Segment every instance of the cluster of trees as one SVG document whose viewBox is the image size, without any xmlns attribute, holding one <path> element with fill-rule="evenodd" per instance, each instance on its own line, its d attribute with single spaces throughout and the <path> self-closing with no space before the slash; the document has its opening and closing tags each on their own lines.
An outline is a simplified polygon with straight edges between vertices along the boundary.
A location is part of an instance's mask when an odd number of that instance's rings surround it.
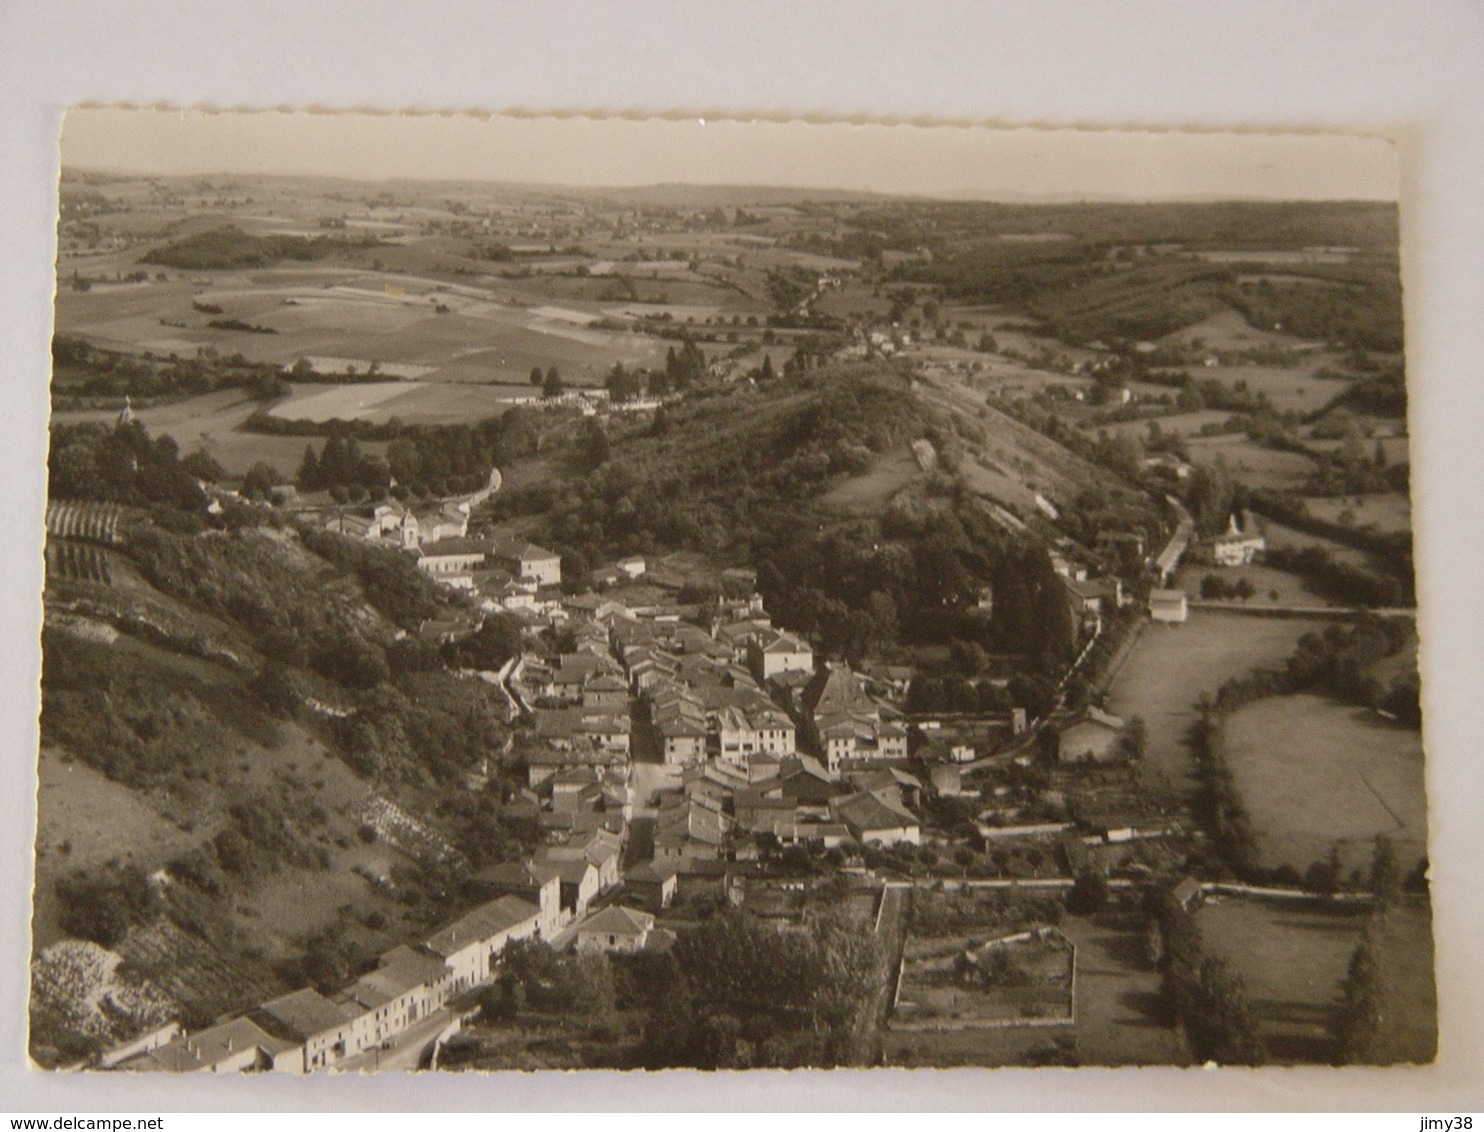
<svg viewBox="0 0 1484 1132">
<path fill-rule="evenodd" d="M 780 931 L 739 910 L 718 915 L 681 935 L 674 950 L 675 976 L 669 992 L 646 1018 L 641 1053 L 645 1066 L 723 1068 L 826 1066 L 850 1063 L 859 1057 L 852 1043 L 860 1013 L 869 1006 L 885 974 L 882 950 L 876 937 L 828 914 L 809 921 L 802 930 Z"/>
<path fill-rule="evenodd" d="M 1222 743 L 1222 715 L 1214 710 L 1202 710 L 1192 723 L 1187 734 L 1187 742 L 1195 759 L 1197 774 L 1197 788 L 1192 799 L 1195 815 L 1207 832 L 1211 846 L 1220 863 L 1239 878 L 1252 883 L 1287 879 L 1273 876 L 1261 870 L 1252 820 L 1226 760 Z"/>
<path fill-rule="evenodd" d="M 1228 680 L 1219 688 L 1212 705 L 1216 711 L 1229 712 L 1260 698 L 1304 692 L 1319 692 L 1349 703 L 1388 711 L 1410 726 L 1421 726 L 1416 677 L 1402 676 L 1385 685 L 1372 674 L 1376 665 L 1413 644 L 1412 628 L 1398 619 L 1368 617 L 1348 626 L 1331 624 L 1321 633 L 1310 633 L 1301 638 L 1282 670 L 1262 670 Z"/>
<path fill-rule="evenodd" d="M 327 236 L 304 237 L 289 235 L 253 236 L 232 224 L 194 234 L 152 250 L 140 262 L 189 270 L 215 270 L 271 266 L 285 259 L 300 261 L 318 260 L 345 251 L 381 246 L 379 241 L 369 236 L 359 241 Z"/>
<path fill-rule="evenodd" d="M 1061 899 L 1054 895 L 1028 895 L 1006 890 L 940 889 L 919 889 L 914 892 L 912 904 L 912 931 L 923 936 L 984 935 L 1012 930 L 1023 925 L 1055 926 L 1062 921 L 1064 909 Z"/>
<path fill-rule="evenodd" d="M 1357 437 L 1348 437 L 1337 447 L 1328 451 L 1316 451 L 1310 446 L 1297 446 L 1319 464 L 1304 486 L 1304 493 L 1323 497 L 1357 496 L 1407 490 L 1411 470 L 1408 463 L 1389 464 L 1383 440 L 1378 438 L 1371 447 Z"/>
<path fill-rule="evenodd" d="M 403 629 L 413 632 L 425 620 L 437 617 L 449 608 L 451 597 L 404 556 L 380 547 L 305 524 L 299 531 L 299 538 L 307 550 L 356 577 L 369 604 L 394 624 Z"/>
<path fill-rule="evenodd" d="M 986 680 L 974 681 L 961 675 L 951 674 L 937 677 L 925 675 L 915 677 L 909 688 L 904 710 L 911 714 L 968 713 L 1004 712 L 1013 707 L 1023 707 L 1031 718 L 1038 717 L 1050 709 L 1055 699 L 1055 686 L 1049 679 L 1032 673 L 1017 673 L 1005 685 Z"/>
<path fill-rule="evenodd" d="M 1330 1033 L 1334 1041 L 1334 1060 L 1338 1065 L 1383 1063 L 1385 1024 L 1391 991 L 1390 978 L 1383 964 L 1381 941 L 1381 919 L 1373 916 L 1353 951 L 1341 987 L 1341 999 L 1334 1009 L 1329 1022 Z"/>
<path fill-rule="evenodd" d="M 90 873 L 79 871 L 56 881 L 59 926 L 70 935 L 112 948 L 134 927 L 156 918 L 162 906 L 157 893 L 140 867 L 132 864 L 122 865 Z"/>
<path fill-rule="evenodd" d="M 617 1017 L 617 994 L 612 961 L 603 953 L 560 954 L 541 941 L 518 941 L 508 946 L 501 955 L 499 978 L 481 995 L 481 1013 L 487 1021 L 508 1022 L 529 1009 L 544 1013 L 573 1016 L 584 1025 L 599 1032 L 611 1029 Z"/>
<path fill-rule="evenodd" d="M 1148 954 L 1162 972 L 1162 992 L 1175 1021 L 1180 1025 L 1196 1062 L 1212 1061 L 1224 1065 L 1261 1065 L 1267 1056 L 1246 998 L 1244 982 L 1224 960 L 1207 956 L 1198 924 L 1167 887 L 1152 890 L 1146 898 Z"/>
<path fill-rule="evenodd" d="M 1386 352 L 1402 349 L 1402 321 L 1400 279 L 1395 259 L 1382 265 L 1347 271 L 1349 286 L 1318 286 L 1300 281 L 1284 284 L 1264 278 L 1258 283 L 1227 288 L 1226 298 L 1255 327 L 1281 326 L 1284 332 L 1302 337 Z"/>
<path fill-rule="evenodd" d="M 1384 533 L 1334 522 L 1309 514 L 1302 501 L 1268 492 L 1253 495 L 1251 503 L 1253 509 L 1285 525 L 1365 552 L 1377 573 L 1396 580 L 1401 589 L 1402 600 L 1409 602 L 1414 600 L 1413 540 L 1410 531 Z M 1310 562 L 1319 563 L 1319 559 L 1310 557 Z"/>
<path fill-rule="evenodd" d="M 280 395 L 284 388 L 273 365 L 248 362 L 240 353 L 225 357 L 205 348 L 194 357 L 162 359 L 102 349 L 81 339 L 57 334 L 51 343 L 54 367 L 53 398 L 56 407 L 82 406 L 104 400 L 113 404 L 126 395 L 141 403 L 153 399 L 194 396 L 227 386 L 247 388 L 255 398 L 266 399 Z"/>
<path fill-rule="evenodd" d="M 391 472 L 388 461 L 383 457 L 362 452 L 356 439 L 335 434 L 328 439 L 318 454 L 312 445 L 307 445 L 295 480 L 300 489 L 309 491 L 354 485 L 364 488 L 386 488 L 390 482 Z"/>
<path fill-rule="evenodd" d="M 203 516 L 207 500 L 198 482 L 198 478 L 214 478 L 221 468 L 202 453 L 182 458 L 175 440 L 165 435 L 154 440 L 138 421 L 110 426 L 98 424 L 58 425 L 53 428 L 48 459 L 48 495 L 55 499 L 104 501 Z"/>
<path fill-rule="evenodd" d="M 226 685 L 210 686 L 185 676 L 162 682 L 158 668 L 139 655 L 49 629 L 42 636 L 43 668 L 41 726 L 44 743 L 61 748 L 114 780 L 139 789 L 167 788 L 208 777 L 216 753 L 229 748 L 239 736 L 270 744 L 276 739 L 276 730 L 251 695 Z"/>
<path fill-rule="evenodd" d="M 384 457 L 362 451 L 355 430 L 334 428 L 320 450 L 307 445 L 295 480 L 302 490 L 353 488 L 383 491 L 397 484 L 413 495 L 443 494 L 448 491 L 474 490 L 487 481 L 490 471 L 506 453 L 507 441 L 521 448 L 518 429 L 506 425 L 503 418 L 491 418 L 476 423 L 430 426 L 396 424 L 377 430 L 389 440 Z"/>
<path fill-rule="evenodd" d="M 667 372 L 624 367 L 621 362 L 615 364 L 606 377 L 604 385 L 612 401 L 620 403 L 637 400 L 646 396 L 653 398 L 664 398 L 679 390 Z M 669 353 L 674 356 L 673 347 Z"/>
<path fill-rule="evenodd" d="M 1258 882 L 1297 883 L 1291 869 L 1265 870 L 1259 867 L 1253 824 L 1221 749 L 1223 716 L 1260 698 L 1314 691 L 1375 708 L 1385 708 L 1409 726 L 1420 726 L 1416 681 L 1403 676 L 1386 688 L 1369 673 L 1377 662 L 1395 654 L 1412 640 L 1409 628 L 1394 621 L 1372 618 L 1348 626 L 1330 625 L 1321 633 L 1305 634 L 1281 671 L 1259 671 L 1224 682 L 1213 699 L 1204 699 L 1187 738 L 1197 763 L 1199 785 L 1195 799 L 1195 809 L 1220 859 L 1237 877 Z"/>
<path fill-rule="evenodd" d="M 1222 306 L 1235 306 L 1252 325 L 1380 350 L 1401 348 L 1400 288 L 1395 212 L 1363 205 L 1279 206 L 1238 204 L 1117 206 L 1099 205 L 1030 207 L 1016 215 L 1013 206 L 946 206 L 917 215 L 859 215 L 850 220 L 884 236 L 886 247 L 927 247 L 935 253 L 894 267 L 888 277 L 927 284 L 960 301 L 1012 303 L 1031 310 L 1062 340 L 1077 342 L 1159 338 Z M 1202 261 L 1186 253 L 1135 256 L 1140 246 L 1181 244 L 1210 248 L 1298 248 L 1333 244 L 1368 248 L 1379 254 L 1339 267 L 1302 267 L 1340 286 L 1241 281 L 1238 268 Z M 1033 242 L 998 238 L 1028 232 L 1055 232 L 1064 238 Z M 1123 250 L 1121 265 L 1111 254 L 1115 246 L 1131 244 Z M 1316 238 L 1319 232 L 1347 235 L 1333 241 Z"/>
<path fill-rule="evenodd" d="M 1203 600 L 1239 600 L 1246 601 L 1255 595 L 1256 589 L 1245 576 L 1239 578 L 1233 583 L 1218 575 L 1209 573 L 1201 579 L 1200 594 Z"/>
</svg>

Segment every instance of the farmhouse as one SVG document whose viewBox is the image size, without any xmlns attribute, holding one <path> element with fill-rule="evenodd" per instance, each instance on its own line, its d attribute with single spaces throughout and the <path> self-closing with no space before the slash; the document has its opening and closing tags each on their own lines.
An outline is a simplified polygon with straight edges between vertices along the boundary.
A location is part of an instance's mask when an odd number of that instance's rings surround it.
<svg viewBox="0 0 1484 1132">
<path fill-rule="evenodd" d="M 659 912 L 670 906 L 676 894 L 678 884 L 677 873 L 673 866 L 657 861 L 651 861 L 630 870 L 624 876 L 625 890 L 632 901 L 654 912 Z"/>
<path fill-rule="evenodd" d="M 1097 616 L 1110 612 L 1123 602 L 1121 582 L 1116 578 L 1101 578 L 1083 581 L 1064 577 L 1063 582 L 1067 590 L 1074 612 L 1083 616 Z"/>
<path fill-rule="evenodd" d="M 748 646 L 749 665 L 759 682 L 765 682 L 780 673 L 788 671 L 812 672 L 814 665 L 813 651 L 807 644 L 790 634 L 768 629 L 754 636 Z"/>
<path fill-rule="evenodd" d="M 364 1050 L 370 1042 L 366 1025 L 356 1008 L 338 1005 L 309 987 L 267 1001 L 248 1015 L 252 1022 L 282 1040 L 294 1043 L 302 1049 L 301 1071 L 306 1072 L 333 1067 L 346 1058 Z"/>
<path fill-rule="evenodd" d="M 1119 757 L 1119 741 L 1125 725 L 1123 719 L 1090 706 L 1081 720 L 1060 732 L 1058 739 L 1058 757 L 1062 763 L 1094 762 L 1109 762 Z"/>
<path fill-rule="evenodd" d="M 464 578 L 466 587 L 473 588 L 472 571 L 485 561 L 486 545 L 477 539 L 451 538 L 434 542 L 422 543 L 411 551 L 420 570 L 444 581 L 449 581 L 456 576 Z"/>
<path fill-rule="evenodd" d="M 222 1073 L 277 1069 L 293 1072 L 303 1072 L 302 1048 L 296 1041 L 275 1037 L 245 1017 L 239 1017 L 191 1035 L 182 1035 L 162 1046 L 118 1063 L 118 1068 L 128 1071 L 159 1072 L 205 1072 Z"/>
<path fill-rule="evenodd" d="M 1149 598 L 1149 610 L 1151 618 L 1156 621 L 1171 623 L 1184 623 L 1188 618 L 1188 600 L 1184 590 L 1155 588 L 1151 592 Z"/>
<path fill-rule="evenodd" d="M 578 927 L 576 946 L 577 951 L 638 952 L 644 949 L 654 928 L 654 916 L 645 912 L 615 905 L 605 908 Z"/>
<path fill-rule="evenodd" d="M 508 942 L 531 938 L 536 935 L 542 916 L 538 907 L 514 896 L 503 896 L 475 909 L 424 941 L 425 949 L 444 961 L 448 969 L 438 989 L 446 997 L 489 980 L 493 963 Z"/>
<path fill-rule="evenodd" d="M 726 762 L 741 763 L 754 754 L 766 754 L 781 757 L 792 756 L 795 751 L 796 732 L 793 722 L 781 711 L 759 696 L 759 702 L 743 706 L 725 706 L 710 714 L 709 721 L 715 730 L 718 758 Z"/>
<path fill-rule="evenodd" d="M 561 583 L 560 555 L 525 541 L 508 538 L 501 538 L 494 541 L 489 548 L 490 559 L 506 565 L 519 578 L 531 580 L 542 586 L 555 586 Z"/>
<path fill-rule="evenodd" d="M 860 759 L 898 759 L 906 757 L 906 730 L 899 723 L 882 721 L 880 708 L 866 693 L 848 665 L 832 663 L 818 672 L 804 689 L 801 699 L 800 711 L 805 732 L 813 746 L 825 756 L 825 765 L 833 775 L 845 762 Z"/>
<path fill-rule="evenodd" d="M 545 856 L 537 862 L 557 871 L 560 879 L 560 900 L 563 914 L 572 918 L 579 918 L 586 914 L 588 906 L 600 892 L 600 878 L 598 869 L 583 856 L 572 859 L 564 859 L 552 856 L 553 850 L 547 850 Z"/>
<path fill-rule="evenodd" d="M 447 971 L 443 961 L 427 953 L 415 951 L 405 946 L 398 946 L 382 956 L 378 967 L 343 990 L 336 998 L 337 1002 L 348 1009 L 358 1010 L 370 1030 L 370 1041 L 377 1043 L 402 1032 L 414 1023 L 439 1008 L 441 1002 L 436 989 Z"/>
<path fill-rule="evenodd" d="M 1253 523 L 1250 512 L 1243 511 L 1240 523 L 1236 514 L 1231 517 L 1228 530 L 1213 540 L 1212 550 L 1214 561 L 1218 566 L 1235 567 L 1250 565 L 1266 548 L 1266 539 Z"/>
<path fill-rule="evenodd" d="M 888 847 L 902 843 L 919 845 L 921 829 L 918 819 L 902 804 L 880 793 L 862 792 L 830 803 L 830 810 L 837 821 L 845 825 L 854 839 L 864 845 L 877 845 Z"/>
<path fill-rule="evenodd" d="M 507 862 L 490 866 L 479 872 L 474 878 L 475 883 L 488 891 L 516 897 L 538 909 L 538 916 L 534 933 L 537 938 L 551 939 L 562 927 L 562 916 L 560 904 L 560 874 L 554 867 L 536 862 Z"/>
</svg>

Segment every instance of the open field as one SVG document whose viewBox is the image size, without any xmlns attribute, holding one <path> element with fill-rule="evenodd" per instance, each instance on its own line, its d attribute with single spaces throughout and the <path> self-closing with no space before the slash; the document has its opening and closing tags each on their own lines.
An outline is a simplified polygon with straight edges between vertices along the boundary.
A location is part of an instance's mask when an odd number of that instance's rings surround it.
<svg viewBox="0 0 1484 1132">
<path fill-rule="evenodd" d="M 1245 350 L 1275 348 L 1292 348 L 1303 344 L 1303 340 L 1280 332 L 1258 329 L 1250 325 L 1238 311 L 1228 306 L 1199 321 L 1165 336 L 1158 341 L 1162 344 L 1213 350 Z"/>
<path fill-rule="evenodd" d="M 1381 533 L 1392 533 L 1412 530 L 1410 497 L 1401 491 L 1383 494 L 1336 498 L 1306 497 L 1304 503 L 1309 514 L 1329 522 L 1339 522 L 1339 516 L 1347 511 L 1354 517 L 1353 525 L 1358 528 L 1372 527 Z"/>
<path fill-rule="evenodd" d="M 1351 954 L 1365 927 L 1368 913 L 1313 905 L 1293 905 L 1229 898 L 1207 903 L 1196 915 L 1209 953 L 1226 959 L 1245 980 L 1248 999 L 1271 1057 L 1279 1061 L 1324 1061 L 1333 1056 L 1333 1043 L 1327 1029 L 1328 1014 L 1338 999 Z M 1433 974 L 1430 914 L 1425 904 L 1406 903 L 1389 910 L 1381 930 L 1381 961 L 1392 986 L 1387 999 L 1383 1060 L 1394 1062 L 1430 1062 L 1436 1049 L 1436 996 Z"/>
<path fill-rule="evenodd" d="M 1191 457 L 1195 463 L 1212 464 L 1224 460 L 1233 479 L 1255 488 L 1290 490 L 1300 488 L 1317 467 L 1308 456 L 1297 453 L 1272 449 L 1251 440 L 1244 434 L 1230 434 L 1213 437 L 1191 437 L 1188 443 Z"/>
<path fill-rule="evenodd" d="M 915 937 L 909 937 L 898 1002 L 893 1014 L 893 1028 L 902 1029 L 912 1026 L 955 1028 L 982 1028 L 1071 1017 L 1071 951 L 1060 941 L 1016 941 L 997 944 L 991 951 L 985 951 L 983 937 Z M 998 960 L 1014 967 L 1013 984 L 1002 979 L 983 982 L 960 969 L 971 953 L 987 964 Z"/>
<path fill-rule="evenodd" d="M 1286 526 L 1272 520 L 1265 519 L 1261 522 L 1269 547 L 1317 547 L 1326 551 L 1333 559 L 1361 568 L 1369 568 L 1369 559 L 1365 552 L 1357 548 Z"/>
<path fill-rule="evenodd" d="M 1196 371 L 1197 380 L 1214 379 L 1229 387 L 1237 387 L 1242 382 L 1251 392 L 1265 394 L 1278 412 L 1312 413 L 1351 386 L 1351 382 L 1334 379 L 1317 378 L 1312 375 L 1324 365 L 1334 360 L 1329 356 L 1317 352 L 1303 355 L 1303 362 L 1290 366 L 1267 366 L 1253 365 L 1204 367 Z"/>
<path fill-rule="evenodd" d="M 1195 252 L 1197 257 L 1208 262 L 1219 263 L 1249 263 L 1278 266 L 1321 265 L 1334 265 L 1348 263 L 1358 248 L 1306 248 L 1299 250 L 1213 250 Z"/>
<path fill-rule="evenodd" d="M 862 514 L 879 514 L 881 510 L 901 489 L 923 475 L 910 449 L 904 445 L 878 458 L 867 472 L 841 481 L 827 492 L 821 500 L 824 504 L 846 512 Z"/>
<path fill-rule="evenodd" d="M 1196 436 L 1205 425 L 1219 425 L 1229 419 L 1232 414 L 1218 410 L 1199 410 L 1093 427 L 1089 431 L 1096 433 L 1105 431 L 1112 435 L 1127 436 L 1142 440 L 1148 435 L 1150 423 L 1156 423 L 1162 433 L 1177 433 L 1189 437 Z"/>
<path fill-rule="evenodd" d="M 1271 605 L 1326 606 L 1336 604 L 1312 589 L 1306 579 L 1298 575 L 1266 566 L 1224 567 L 1185 565 L 1179 570 L 1174 583 L 1176 587 L 1185 589 L 1191 599 L 1199 601 L 1202 581 L 1207 575 L 1212 575 L 1229 584 L 1234 584 L 1243 578 L 1247 580 L 1256 593 L 1246 604 L 1255 608 Z"/>
<path fill-rule="evenodd" d="M 1367 867 L 1376 835 L 1385 834 L 1394 842 L 1403 872 L 1409 871 L 1426 852 L 1426 803 L 1420 734 L 1359 707 L 1339 704 L 1311 694 L 1265 698 L 1239 709 L 1227 718 L 1223 737 L 1227 762 L 1252 818 L 1263 865 L 1291 865 L 1302 873 L 1311 862 L 1323 859 L 1334 843 L 1340 844 L 1346 869 Z"/>
<path fill-rule="evenodd" d="M 105 347 L 191 354 L 201 346 L 284 367 L 303 356 L 327 356 L 425 368 L 433 378 L 446 381 L 522 382 L 533 365 L 556 365 L 570 384 L 597 384 L 614 363 L 649 366 L 662 362 L 667 344 L 644 335 L 595 329 L 534 307 L 519 306 L 497 286 L 477 287 L 396 273 L 298 266 L 249 272 L 213 272 L 206 287 L 178 275 L 169 282 L 128 285 L 60 295 L 57 308 L 58 333 L 81 335 Z M 215 318 L 235 319 L 273 331 L 265 333 L 215 329 L 207 324 Z M 221 307 L 221 315 L 205 314 L 192 306 L 193 301 Z M 584 312 L 600 318 L 600 307 Z M 695 312 L 719 309 L 697 306 Z"/>
<path fill-rule="evenodd" d="M 1150 624 L 1118 673 L 1110 689 L 1109 709 L 1122 717 L 1141 716 L 1149 729 L 1145 766 L 1163 778 L 1175 798 L 1185 797 L 1195 784 L 1191 756 L 1183 741 L 1194 716 L 1193 704 L 1202 692 L 1213 693 L 1228 678 L 1243 675 L 1255 667 L 1280 664 L 1292 651 L 1300 636 L 1319 627 L 1315 622 L 1193 611 L 1184 625 Z"/>
<path fill-rule="evenodd" d="M 530 386 L 482 385 L 429 382 L 385 382 L 335 385 L 297 385 L 287 399 L 274 405 L 269 415 L 287 420 L 327 421 L 332 419 L 363 420 L 381 424 L 394 417 L 410 424 L 440 424 L 472 421 L 506 412 L 513 397 L 529 397 L 538 392 Z"/>
<path fill-rule="evenodd" d="M 41 747 L 38 768 L 37 833 L 35 847 L 36 878 L 32 928 L 34 947 L 39 950 L 65 936 L 57 925 L 58 908 L 53 882 L 75 870 L 95 871 L 114 860 L 128 861 L 150 869 L 195 844 L 201 835 L 168 823 L 137 793 L 54 748 Z"/>
<path fill-rule="evenodd" d="M 241 423 L 264 406 L 238 389 L 223 389 L 191 399 L 135 410 L 135 417 L 155 436 L 174 436 L 183 454 L 201 448 L 217 459 L 230 474 L 241 475 L 257 461 L 265 461 L 286 475 L 292 475 L 299 465 L 307 440 L 301 437 L 263 435 L 240 430 Z M 53 424 L 68 424 L 88 421 L 111 424 L 117 418 L 117 410 L 91 410 L 53 413 Z M 384 454 L 385 442 L 364 442 L 360 448 L 369 454 Z"/>
</svg>

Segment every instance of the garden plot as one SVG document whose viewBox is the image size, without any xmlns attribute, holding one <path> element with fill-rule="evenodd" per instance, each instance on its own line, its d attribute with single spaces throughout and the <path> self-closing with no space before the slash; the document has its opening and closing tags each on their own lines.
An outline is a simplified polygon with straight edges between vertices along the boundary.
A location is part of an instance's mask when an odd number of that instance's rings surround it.
<svg viewBox="0 0 1484 1132">
<path fill-rule="evenodd" d="M 905 957 L 891 1024 L 895 1030 L 969 1029 L 1071 1024 L 1074 1020 L 1075 946 L 1055 928 L 1040 928 L 985 940 L 951 938 L 910 939 Z"/>
</svg>

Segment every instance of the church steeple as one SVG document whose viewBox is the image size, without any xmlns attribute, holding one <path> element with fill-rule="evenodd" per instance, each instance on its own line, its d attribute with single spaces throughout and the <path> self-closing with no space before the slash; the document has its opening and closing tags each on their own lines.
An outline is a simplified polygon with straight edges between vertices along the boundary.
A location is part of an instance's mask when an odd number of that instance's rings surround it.
<svg viewBox="0 0 1484 1132">
<path fill-rule="evenodd" d="M 120 425 L 127 425 L 133 422 L 134 418 L 130 397 L 126 393 L 125 400 L 125 404 L 118 417 L 117 423 Z"/>
</svg>

